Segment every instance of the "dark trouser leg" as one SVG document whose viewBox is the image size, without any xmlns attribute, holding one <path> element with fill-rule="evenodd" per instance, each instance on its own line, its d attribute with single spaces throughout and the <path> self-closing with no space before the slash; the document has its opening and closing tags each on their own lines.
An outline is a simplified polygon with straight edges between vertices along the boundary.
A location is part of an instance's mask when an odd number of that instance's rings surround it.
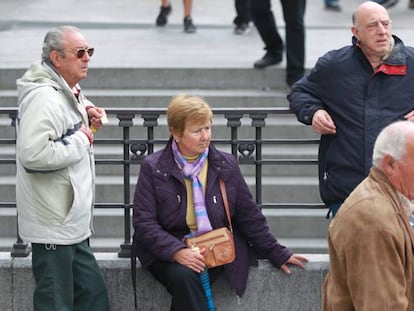
<svg viewBox="0 0 414 311">
<path fill-rule="evenodd" d="M 66 311 L 81 310 L 90 311 L 95 310 L 104 311 L 109 310 L 108 302 L 105 285 L 101 273 L 94 257 L 90 251 L 87 241 L 78 244 L 65 246 L 59 245 L 32 244 L 32 268 L 36 283 L 33 299 L 34 311 Z"/>
<path fill-rule="evenodd" d="M 149 270 L 156 279 L 165 286 L 167 290 L 172 296 L 172 301 L 171 310 L 178 311 L 184 310 L 199 311 L 208 311 L 208 308 L 205 294 L 200 281 L 198 274 L 186 267 L 174 262 L 156 262 L 149 267 Z"/>
<path fill-rule="evenodd" d="M 305 53 L 305 35 L 304 16 L 306 4 L 306 0 L 281 0 L 283 10 L 283 14 L 286 26 L 286 44 L 287 66 L 287 81 L 289 85 L 295 82 L 302 77 L 304 73 Z"/>
<path fill-rule="evenodd" d="M 54 311 L 73 311 L 73 298 L 74 294 L 73 290 L 72 257 L 71 246 L 58 246 L 32 243 L 32 269 L 36 284 L 33 296 L 33 307 L 34 311 L 43 311 L 47 310 Z"/>
<path fill-rule="evenodd" d="M 261 38 L 265 45 L 265 49 L 271 54 L 275 57 L 281 59 L 283 55 L 283 41 L 277 29 L 276 24 L 273 13 L 271 9 L 271 0 L 251 0 L 251 10 L 253 22 L 259 33 Z"/>
<path fill-rule="evenodd" d="M 250 17 L 250 0 L 235 0 L 235 7 L 237 16 L 235 18 L 233 22 L 235 25 L 248 24 L 251 18 Z"/>
<path fill-rule="evenodd" d="M 74 285 L 75 296 L 74 297 L 74 311 L 81 311 L 85 310 L 92 311 L 109 311 L 109 306 L 107 292 L 102 273 L 90 248 L 86 241 L 79 244 L 78 245 L 75 250 L 75 255 L 73 263 Z"/>
</svg>

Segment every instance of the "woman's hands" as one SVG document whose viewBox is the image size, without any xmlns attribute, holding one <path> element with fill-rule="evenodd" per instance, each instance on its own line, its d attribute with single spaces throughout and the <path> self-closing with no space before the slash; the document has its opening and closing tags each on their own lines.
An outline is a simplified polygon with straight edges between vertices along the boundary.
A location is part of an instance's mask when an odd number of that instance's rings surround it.
<svg viewBox="0 0 414 311">
<path fill-rule="evenodd" d="M 196 272 L 199 273 L 203 271 L 205 267 L 204 258 L 204 254 L 205 250 L 204 248 L 199 251 L 195 251 L 190 248 L 183 248 L 176 252 L 173 256 L 174 261 L 178 262 L 182 265 L 186 266 Z"/>
<path fill-rule="evenodd" d="M 299 255 L 293 254 L 285 263 L 281 265 L 281 269 L 284 273 L 289 274 L 291 273 L 291 271 L 288 266 L 288 264 L 291 264 L 299 267 L 303 269 L 304 269 L 304 262 L 308 262 L 308 259 L 305 257 Z"/>
</svg>

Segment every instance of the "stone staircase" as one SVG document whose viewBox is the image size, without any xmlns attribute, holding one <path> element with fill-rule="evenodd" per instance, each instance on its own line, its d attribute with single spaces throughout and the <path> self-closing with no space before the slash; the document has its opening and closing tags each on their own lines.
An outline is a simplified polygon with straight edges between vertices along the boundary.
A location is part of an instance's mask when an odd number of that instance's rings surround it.
<svg viewBox="0 0 414 311">
<path fill-rule="evenodd" d="M 288 90 L 284 84 L 284 70 L 280 68 L 273 68 L 260 71 L 248 68 L 97 68 L 91 68 L 88 79 L 82 83 L 86 96 L 98 105 L 108 108 L 123 108 L 166 107 L 172 96 L 181 93 L 189 93 L 204 97 L 213 108 L 260 107 L 287 107 L 286 95 Z M 309 253 L 327 253 L 326 235 L 329 222 L 325 217 L 327 210 L 323 209 L 263 209 L 272 231 L 281 242 L 298 252 Z M 307 203 L 320 203 L 317 181 L 317 167 L 313 165 L 271 165 L 263 168 L 262 202 Z M 123 209 L 95 209 L 95 226 L 96 232 L 90 242 L 96 251 L 117 251 L 124 238 Z M 123 182 L 121 166 L 97 165 L 97 203 L 123 202 Z M 295 138 L 318 138 L 311 129 L 298 123 L 293 115 L 278 115 L 266 119 L 266 127 L 262 129 L 263 138 L 278 138 L 282 139 Z M 271 159 L 315 159 L 317 152 L 317 145 L 301 146 L 281 146 L 263 146 L 264 157 Z M 0 69 L 0 107 L 16 107 L 15 80 L 22 75 L 24 69 L 8 69 Z M 0 209 L 0 250 L 9 251 L 15 239 L 16 225 L 16 211 L 12 208 Z M 3 165 L 0 180 L 0 202 L 15 202 L 15 167 L 11 165 Z M 122 137 L 115 116 L 109 116 L 109 124 L 96 134 L 96 139 Z M 96 145 L 95 150 L 97 159 L 104 158 L 121 158 L 123 147 Z M 215 117 L 213 121 L 213 138 L 229 138 L 229 131 L 223 118 Z M 13 137 L 14 132 L 7 115 L 0 117 L 0 134 L 4 137 Z M 241 165 L 246 180 L 254 195 L 254 167 Z M 242 119 L 242 124 L 247 124 L 239 130 L 239 138 L 248 137 L 254 140 L 254 133 L 250 127 L 250 119 Z M 0 145 L 1 158 L 14 158 L 14 146 Z M 131 199 L 139 169 L 137 165 L 131 165 Z M 164 139 L 168 137 L 164 118 L 160 118 L 157 134 Z M 143 129 L 140 122 L 136 122 L 137 126 L 131 130 L 131 138 L 136 138 L 142 135 Z"/>
</svg>

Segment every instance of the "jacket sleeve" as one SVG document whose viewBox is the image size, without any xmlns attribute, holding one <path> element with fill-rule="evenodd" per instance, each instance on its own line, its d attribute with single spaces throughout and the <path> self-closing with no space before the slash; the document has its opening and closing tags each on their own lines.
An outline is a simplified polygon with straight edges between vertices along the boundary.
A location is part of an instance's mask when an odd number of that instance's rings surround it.
<svg viewBox="0 0 414 311">
<path fill-rule="evenodd" d="M 239 168 L 238 164 L 234 160 L 233 167 L 234 176 L 228 181 L 227 191 L 230 207 L 233 204 L 234 212 L 232 219 L 233 228 L 242 234 L 254 248 L 259 258 L 269 259 L 273 264 L 279 267 L 288 260 L 293 253 L 292 251 L 278 242 L 271 232 L 265 217 L 255 202 Z"/>
<path fill-rule="evenodd" d="M 158 259 L 166 261 L 172 261 L 172 258 L 175 252 L 186 247 L 184 243 L 167 231 L 163 229 L 158 219 L 157 210 L 159 207 L 157 202 L 152 169 L 148 162 L 144 160 L 141 165 L 140 171 L 134 195 L 133 210 L 133 223 L 135 232 L 139 238 L 140 245 Z"/>
<path fill-rule="evenodd" d="M 62 102 L 63 97 L 56 92 L 53 88 L 42 88 L 42 91 L 35 91 L 26 98 L 24 103 L 21 104 L 18 128 L 17 144 L 19 159 L 24 167 L 29 170 L 36 171 L 53 171 L 63 169 L 72 165 L 82 160 L 88 153 L 90 149 L 90 143 L 86 135 L 78 130 L 82 123 L 80 115 L 74 122 L 75 114 L 67 109 L 67 104 Z"/>
<path fill-rule="evenodd" d="M 316 65 L 308 75 L 304 77 L 293 85 L 291 91 L 287 96 L 290 110 L 296 115 L 298 121 L 306 125 L 311 125 L 314 113 L 318 110 L 323 108 L 323 102 L 324 76 L 323 72 L 326 62 L 325 57 L 320 57 Z"/>
</svg>

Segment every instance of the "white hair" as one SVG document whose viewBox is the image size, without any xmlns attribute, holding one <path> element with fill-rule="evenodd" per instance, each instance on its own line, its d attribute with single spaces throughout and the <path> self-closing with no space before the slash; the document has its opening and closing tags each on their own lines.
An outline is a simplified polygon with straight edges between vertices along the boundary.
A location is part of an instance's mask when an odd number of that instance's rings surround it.
<svg viewBox="0 0 414 311">
<path fill-rule="evenodd" d="M 386 155 L 389 155 L 397 161 L 400 161 L 404 155 L 406 150 L 406 144 L 407 138 L 409 134 L 414 134 L 414 123 L 410 121 L 399 121 L 392 123 L 383 129 L 378 136 L 375 143 L 373 153 L 373 165 L 377 167 L 382 160 L 383 160 Z"/>
</svg>

